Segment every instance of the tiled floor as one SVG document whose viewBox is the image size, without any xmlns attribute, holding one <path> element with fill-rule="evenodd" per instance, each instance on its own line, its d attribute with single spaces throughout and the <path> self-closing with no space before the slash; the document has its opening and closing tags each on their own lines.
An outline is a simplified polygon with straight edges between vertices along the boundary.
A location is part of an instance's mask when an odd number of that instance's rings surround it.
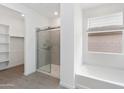
<svg viewBox="0 0 124 93">
<path fill-rule="evenodd" d="M 56 89 L 63 88 L 59 86 L 59 79 L 54 78 L 50 76 L 43 74 L 39 72 L 36 72 L 28 76 L 24 76 L 23 73 L 23 66 L 20 66 L 6 70 L 2 71 L 0 71 L 0 88 L 3 89 L 7 88 L 12 89 L 10 88 L 15 89 Z"/>
</svg>

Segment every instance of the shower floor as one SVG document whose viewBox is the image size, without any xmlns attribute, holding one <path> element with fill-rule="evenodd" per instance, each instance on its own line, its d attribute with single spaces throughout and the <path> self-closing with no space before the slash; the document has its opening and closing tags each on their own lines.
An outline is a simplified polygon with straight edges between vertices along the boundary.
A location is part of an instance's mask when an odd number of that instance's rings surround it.
<svg viewBox="0 0 124 93">
<path fill-rule="evenodd" d="M 50 64 L 43 66 L 38 69 L 37 71 L 51 76 L 57 78 L 61 77 L 60 76 L 60 66 L 59 65 L 51 64 L 51 73 L 49 73 L 49 71 Z M 43 69 L 48 70 L 48 72 L 44 71 L 45 70 Z"/>
</svg>

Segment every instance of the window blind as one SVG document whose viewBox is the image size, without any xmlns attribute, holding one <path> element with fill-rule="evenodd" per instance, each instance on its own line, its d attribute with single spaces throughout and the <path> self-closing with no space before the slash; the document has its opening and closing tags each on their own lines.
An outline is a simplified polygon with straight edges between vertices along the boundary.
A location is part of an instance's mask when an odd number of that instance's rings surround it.
<svg viewBox="0 0 124 93">
<path fill-rule="evenodd" d="M 123 12 L 118 12 L 120 13 L 116 13 L 108 15 L 97 17 L 92 18 L 88 18 L 88 29 L 94 28 L 105 27 L 112 26 L 110 27 L 114 26 L 113 27 L 117 26 L 115 27 L 120 26 L 124 25 L 123 24 Z"/>
</svg>

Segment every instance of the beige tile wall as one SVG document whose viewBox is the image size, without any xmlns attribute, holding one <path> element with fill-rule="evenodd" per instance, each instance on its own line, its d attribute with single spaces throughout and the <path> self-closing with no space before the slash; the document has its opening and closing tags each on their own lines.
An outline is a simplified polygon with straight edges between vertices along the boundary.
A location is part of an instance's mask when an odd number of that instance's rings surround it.
<svg viewBox="0 0 124 93">
<path fill-rule="evenodd" d="M 51 42 L 52 46 L 51 53 L 51 60 L 52 62 L 50 63 L 58 65 L 60 64 L 60 31 L 51 31 L 50 35 L 51 33 Z"/>
</svg>

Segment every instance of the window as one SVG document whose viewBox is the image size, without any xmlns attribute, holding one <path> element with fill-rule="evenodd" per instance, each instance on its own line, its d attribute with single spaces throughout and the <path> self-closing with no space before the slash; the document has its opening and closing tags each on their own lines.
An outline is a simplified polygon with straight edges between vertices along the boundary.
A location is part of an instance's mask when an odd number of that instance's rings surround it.
<svg viewBox="0 0 124 93">
<path fill-rule="evenodd" d="M 115 26 L 119 26 L 123 25 L 123 13 L 121 12 L 119 13 L 115 13 L 113 14 L 100 17 L 88 18 L 88 29 L 102 27 L 103 30 L 103 26 L 104 28 L 108 26 L 112 28 L 112 25 L 114 27 Z"/>
<path fill-rule="evenodd" d="M 122 13 L 117 13 L 101 17 L 91 18 L 88 19 L 88 33 L 87 31 L 88 35 L 88 51 L 97 52 L 102 52 L 117 53 L 122 53 L 122 42 L 123 38 L 122 40 L 123 34 L 123 13 L 121 12 Z"/>
</svg>

